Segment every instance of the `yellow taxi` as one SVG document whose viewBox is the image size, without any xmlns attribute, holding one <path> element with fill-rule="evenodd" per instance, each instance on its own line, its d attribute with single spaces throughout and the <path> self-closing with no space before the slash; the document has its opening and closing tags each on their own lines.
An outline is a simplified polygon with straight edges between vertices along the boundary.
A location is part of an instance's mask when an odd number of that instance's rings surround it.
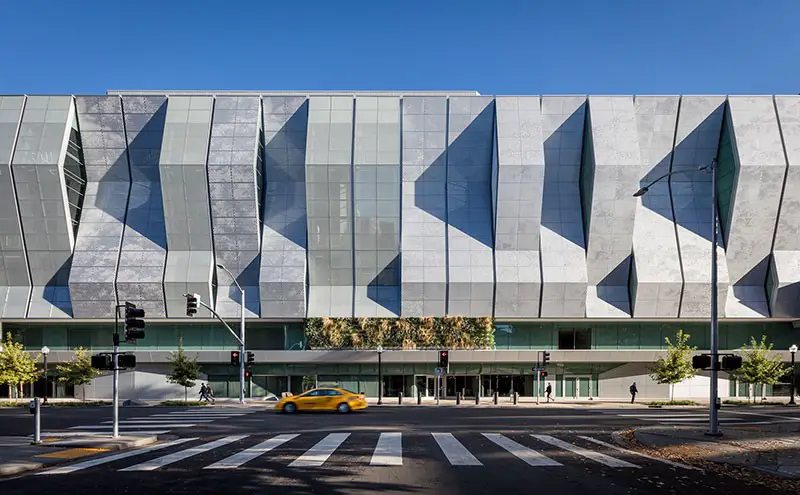
<svg viewBox="0 0 800 495">
<path fill-rule="evenodd" d="M 364 394 L 358 394 L 344 389 L 331 387 L 329 388 L 318 388 L 312 389 L 297 395 L 290 395 L 281 399 L 275 406 L 276 411 L 287 413 L 294 413 L 298 411 L 327 411 L 345 413 L 356 410 L 365 409 L 368 405 Z"/>
</svg>

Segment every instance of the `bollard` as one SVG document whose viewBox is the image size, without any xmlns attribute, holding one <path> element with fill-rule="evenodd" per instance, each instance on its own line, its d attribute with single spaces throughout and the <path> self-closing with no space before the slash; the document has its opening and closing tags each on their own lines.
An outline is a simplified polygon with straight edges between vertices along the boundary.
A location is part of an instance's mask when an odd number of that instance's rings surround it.
<svg viewBox="0 0 800 495">
<path fill-rule="evenodd" d="M 513 404 L 516 405 L 518 404 L 518 393 L 514 392 L 513 395 Z"/>
<path fill-rule="evenodd" d="M 421 405 L 422 400 L 421 393 L 421 392 L 418 388 L 417 393 L 417 405 Z"/>
<path fill-rule="evenodd" d="M 499 392 L 495 391 L 493 397 L 493 401 L 496 406 L 498 403 L 498 393 Z"/>
<path fill-rule="evenodd" d="M 456 405 L 460 405 L 461 401 L 461 392 L 458 392 L 456 395 Z"/>
<path fill-rule="evenodd" d="M 402 405 L 403 398 L 403 394 L 404 393 L 400 392 L 398 394 L 398 405 Z"/>
<path fill-rule="evenodd" d="M 31 402 L 31 406 L 34 416 L 35 426 L 34 435 L 34 439 L 33 444 L 41 444 L 41 427 L 40 400 L 38 397 L 34 397 L 34 398 Z"/>
<path fill-rule="evenodd" d="M 475 398 L 475 404 L 478 405 L 479 405 L 480 401 L 480 393 L 476 393 Z"/>
</svg>

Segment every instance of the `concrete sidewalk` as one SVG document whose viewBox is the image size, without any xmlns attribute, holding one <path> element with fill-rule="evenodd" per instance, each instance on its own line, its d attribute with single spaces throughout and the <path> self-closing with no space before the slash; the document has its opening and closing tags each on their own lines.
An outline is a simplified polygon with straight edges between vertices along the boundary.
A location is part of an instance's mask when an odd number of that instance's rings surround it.
<svg viewBox="0 0 800 495">
<path fill-rule="evenodd" d="M 98 436 L 74 437 L 63 439 L 55 437 L 43 438 L 43 443 L 38 445 L 31 445 L 32 437 L 12 436 L 0 437 L 0 477 L 17 475 L 26 472 L 74 460 L 80 458 L 116 450 L 121 450 L 153 444 L 158 440 L 156 436 L 142 436 L 130 435 L 114 439 L 109 436 Z"/>
<path fill-rule="evenodd" d="M 642 427 L 616 434 L 614 438 L 617 442 L 635 450 L 642 450 L 648 454 L 676 461 L 708 467 L 715 464 L 737 469 L 747 468 L 798 481 L 792 485 L 800 489 L 800 420 L 782 423 L 754 426 L 723 426 L 723 436 L 718 438 L 705 435 L 706 428 L 694 426 L 652 426 Z"/>
</svg>

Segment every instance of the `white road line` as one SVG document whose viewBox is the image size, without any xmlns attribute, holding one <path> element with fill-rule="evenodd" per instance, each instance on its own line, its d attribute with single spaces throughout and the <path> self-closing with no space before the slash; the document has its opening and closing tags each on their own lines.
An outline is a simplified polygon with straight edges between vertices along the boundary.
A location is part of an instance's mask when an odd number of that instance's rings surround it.
<svg viewBox="0 0 800 495">
<path fill-rule="evenodd" d="M 219 417 L 223 418 L 243 416 L 248 415 L 243 413 L 200 413 L 191 414 L 179 413 L 159 413 L 151 416 L 170 417 L 201 417 Z"/>
<path fill-rule="evenodd" d="M 704 472 L 703 470 L 695 467 L 656 457 L 623 448 L 588 436 L 580 436 L 578 437 L 591 442 L 626 454 L 638 456 L 648 459 L 664 463 L 671 466 L 689 470 L 694 470 Z"/>
<path fill-rule="evenodd" d="M 97 459 L 85 461 L 71 465 L 55 468 L 41 472 L 34 473 L 38 475 L 49 475 L 66 474 L 92 467 L 112 462 L 126 458 L 143 454 L 150 452 L 196 440 L 196 438 L 183 438 L 168 442 L 108 456 Z"/>
<path fill-rule="evenodd" d="M 289 467 L 315 467 L 322 466 L 333 453 L 350 435 L 350 433 L 331 433 L 302 455 L 289 464 Z"/>
<path fill-rule="evenodd" d="M 522 445 L 500 434 L 482 433 L 483 436 L 525 462 L 531 466 L 563 466 L 562 464 L 547 457 L 536 451 Z"/>
<path fill-rule="evenodd" d="M 597 452 L 580 447 L 561 440 L 548 435 L 530 435 L 538 440 L 574 453 L 592 460 L 609 467 L 622 468 L 639 468 L 640 466 Z"/>
<path fill-rule="evenodd" d="M 708 413 L 695 413 L 691 414 L 681 413 L 660 413 L 658 414 L 618 414 L 619 417 L 647 418 L 663 418 L 686 417 L 708 417 Z"/>
<path fill-rule="evenodd" d="M 245 450 L 207 466 L 203 469 L 234 469 L 266 453 L 299 436 L 299 434 L 283 434 L 272 438 L 258 444 Z"/>
<path fill-rule="evenodd" d="M 168 421 L 158 419 L 150 420 L 146 419 L 144 420 L 134 419 L 132 420 L 120 420 L 119 424 L 122 425 L 148 425 L 168 423 L 170 422 Z M 213 420 L 201 420 L 193 418 L 190 420 L 194 423 L 206 423 L 213 422 Z M 103 424 L 113 424 L 113 421 L 104 421 Z"/>
<path fill-rule="evenodd" d="M 455 466 L 482 466 L 482 463 L 475 457 L 450 433 L 432 432 L 431 434 L 450 463 Z"/>
<path fill-rule="evenodd" d="M 106 436 L 111 437 L 111 428 L 107 431 L 80 431 L 58 432 L 44 432 L 40 435 L 43 437 L 54 437 L 58 438 L 62 437 L 67 438 L 67 437 L 90 436 Z M 168 433 L 170 430 L 137 430 L 135 431 L 126 432 L 126 436 L 135 435 L 133 436 L 156 435 Z"/>
<path fill-rule="evenodd" d="M 371 459 L 370 465 L 377 466 L 399 466 L 403 464 L 402 455 L 402 436 L 401 432 L 386 432 L 380 434 L 379 439 Z"/>
<path fill-rule="evenodd" d="M 766 417 L 775 418 L 791 422 L 792 421 L 800 421 L 800 417 L 788 416 L 752 412 L 736 411 L 725 411 L 732 414 L 737 414 L 757 416 L 761 416 Z"/>
<path fill-rule="evenodd" d="M 183 428 L 196 426 L 192 423 L 177 423 L 159 422 L 161 423 L 146 425 L 134 425 L 120 424 L 119 427 L 124 428 L 150 427 L 169 428 Z M 102 430 L 111 428 L 111 425 L 105 424 L 103 425 L 92 425 L 69 427 L 70 430 L 82 429 L 83 430 Z"/>
<path fill-rule="evenodd" d="M 250 435 L 236 435 L 234 436 L 229 436 L 201 445 L 183 450 L 142 463 L 119 470 L 121 471 L 152 471 L 157 469 L 180 461 L 237 441 L 247 438 Z"/>
</svg>

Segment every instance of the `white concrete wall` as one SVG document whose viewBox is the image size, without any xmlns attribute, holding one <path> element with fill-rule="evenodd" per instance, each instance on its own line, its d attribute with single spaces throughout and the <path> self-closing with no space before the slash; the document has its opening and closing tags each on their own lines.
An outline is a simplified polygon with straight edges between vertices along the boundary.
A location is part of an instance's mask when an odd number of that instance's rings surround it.
<svg viewBox="0 0 800 495">
<path fill-rule="evenodd" d="M 649 399 L 669 399 L 670 393 L 669 385 L 658 384 L 650 378 L 647 364 L 641 363 L 628 363 L 613 369 L 599 375 L 600 382 L 598 391 L 600 398 L 621 398 L 630 397 L 629 390 L 631 383 L 636 382 L 639 393 L 636 398 Z M 674 392 L 674 399 L 708 399 L 709 395 L 710 377 L 706 374 L 699 374 L 692 379 L 675 385 Z M 722 399 L 729 397 L 729 381 L 726 374 L 720 373 L 718 393 Z"/>
<path fill-rule="evenodd" d="M 119 396 L 121 401 L 128 400 L 184 400 L 184 388 L 177 385 L 168 383 L 165 376 L 170 372 L 170 365 L 160 365 L 140 366 L 134 371 L 121 371 L 119 383 L 120 389 Z M 109 400 L 112 396 L 112 373 L 96 377 L 86 388 L 86 400 Z M 188 398 L 196 400 L 199 395 L 200 384 L 206 382 L 206 375 L 201 375 L 195 387 L 188 389 Z M 75 398 L 83 398 L 81 387 L 76 387 Z"/>
</svg>

